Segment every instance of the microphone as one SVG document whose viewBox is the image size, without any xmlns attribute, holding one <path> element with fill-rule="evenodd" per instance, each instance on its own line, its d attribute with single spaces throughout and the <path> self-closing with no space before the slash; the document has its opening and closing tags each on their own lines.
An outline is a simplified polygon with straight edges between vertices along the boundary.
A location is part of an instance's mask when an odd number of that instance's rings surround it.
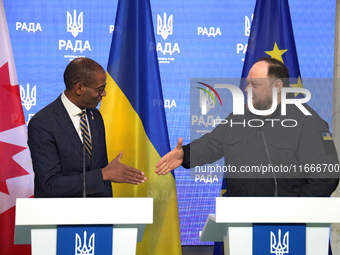
<svg viewBox="0 0 340 255">
<path fill-rule="evenodd" d="M 265 147 L 266 152 L 268 160 L 269 160 L 269 163 L 272 167 L 272 162 L 270 157 L 268 148 L 265 137 L 263 131 L 261 131 L 262 136 Z M 278 197 L 278 190 L 277 179 L 274 171 L 271 173 L 273 173 L 275 188 L 274 196 L 277 197 Z"/>
<path fill-rule="evenodd" d="M 86 155 L 86 153 L 85 144 L 83 140 L 83 193 L 82 197 L 86 198 L 86 181 L 85 183 L 86 177 L 86 157 L 85 159 Z"/>
</svg>

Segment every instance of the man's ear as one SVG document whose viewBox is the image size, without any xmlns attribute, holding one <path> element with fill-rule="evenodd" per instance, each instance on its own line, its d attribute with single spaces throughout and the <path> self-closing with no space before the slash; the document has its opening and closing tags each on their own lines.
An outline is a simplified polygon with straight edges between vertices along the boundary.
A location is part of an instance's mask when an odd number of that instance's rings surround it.
<svg viewBox="0 0 340 255">
<path fill-rule="evenodd" d="M 283 83 L 281 79 L 277 79 L 275 82 L 274 86 L 277 88 L 277 93 L 280 93 L 281 91 L 282 86 L 283 88 Z"/>
<path fill-rule="evenodd" d="M 80 83 L 75 83 L 74 86 L 74 90 L 76 94 L 80 96 L 82 93 L 83 85 Z"/>
</svg>

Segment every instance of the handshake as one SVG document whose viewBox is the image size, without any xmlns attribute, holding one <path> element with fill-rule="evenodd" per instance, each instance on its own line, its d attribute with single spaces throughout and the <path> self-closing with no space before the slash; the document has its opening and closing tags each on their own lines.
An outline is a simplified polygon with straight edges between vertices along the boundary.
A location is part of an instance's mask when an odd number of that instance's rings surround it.
<svg viewBox="0 0 340 255">
<path fill-rule="evenodd" d="M 123 157 L 123 153 L 121 151 L 118 156 L 110 162 L 107 166 L 102 169 L 103 181 L 108 180 L 112 182 L 121 183 L 127 183 L 137 185 L 146 181 L 148 177 L 144 177 L 145 173 L 137 169 L 127 165 L 120 163 L 121 158 Z M 165 175 L 182 164 L 184 152 L 183 153 L 182 145 L 183 141 L 182 138 L 179 138 L 177 146 L 171 151 L 161 158 L 159 162 L 156 164 L 156 168 L 155 173 L 159 175 Z"/>
</svg>

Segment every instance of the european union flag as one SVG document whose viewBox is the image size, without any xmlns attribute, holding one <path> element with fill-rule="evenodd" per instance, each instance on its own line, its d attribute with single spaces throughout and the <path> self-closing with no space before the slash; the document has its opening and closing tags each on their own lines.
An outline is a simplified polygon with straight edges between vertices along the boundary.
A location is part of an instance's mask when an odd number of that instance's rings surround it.
<svg viewBox="0 0 340 255">
<path fill-rule="evenodd" d="M 294 37 L 289 7 L 288 0 L 257 0 L 255 8 L 245 60 L 242 73 L 242 78 L 246 78 L 251 67 L 260 57 L 271 57 L 282 61 L 287 67 L 291 76 L 290 83 L 290 87 L 298 87 L 302 88 L 301 76 L 299 66 Z M 241 83 L 240 88 L 244 91 L 246 85 L 245 81 Z"/>
<path fill-rule="evenodd" d="M 241 77 L 246 78 L 251 67 L 260 57 L 271 57 L 282 61 L 288 68 L 290 75 L 290 86 L 303 88 L 301 77 L 295 43 L 291 19 L 288 0 L 257 0 L 249 38 L 245 60 Z M 214 255 L 222 254 L 223 247 L 221 242 L 215 242 L 214 251 Z M 246 87 L 245 79 L 241 80 L 240 88 L 244 91 Z M 223 182 L 222 191 L 226 189 L 225 182 Z"/>
</svg>

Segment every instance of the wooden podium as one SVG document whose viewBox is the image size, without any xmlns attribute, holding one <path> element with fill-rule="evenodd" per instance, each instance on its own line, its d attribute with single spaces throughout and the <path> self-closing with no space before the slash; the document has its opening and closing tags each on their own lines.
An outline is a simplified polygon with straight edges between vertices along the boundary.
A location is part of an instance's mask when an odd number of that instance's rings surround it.
<svg viewBox="0 0 340 255">
<path fill-rule="evenodd" d="M 15 239 L 14 240 L 15 244 L 32 244 L 32 255 L 42 254 L 45 255 L 55 255 L 57 248 L 57 226 L 74 225 L 112 225 L 113 236 L 112 245 L 112 254 L 126 255 L 136 254 L 136 242 L 141 242 L 147 224 L 153 224 L 153 198 L 45 198 L 38 198 L 30 199 L 17 199 L 16 208 Z"/>
<path fill-rule="evenodd" d="M 291 197 L 216 197 L 216 214 L 208 216 L 203 230 L 200 234 L 200 241 L 224 241 L 225 255 L 252 255 L 253 243 L 253 223 L 306 223 L 306 255 L 328 255 L 330 223 L 340 223 L 340 198 L 313 198 Z"/>
</svg>

